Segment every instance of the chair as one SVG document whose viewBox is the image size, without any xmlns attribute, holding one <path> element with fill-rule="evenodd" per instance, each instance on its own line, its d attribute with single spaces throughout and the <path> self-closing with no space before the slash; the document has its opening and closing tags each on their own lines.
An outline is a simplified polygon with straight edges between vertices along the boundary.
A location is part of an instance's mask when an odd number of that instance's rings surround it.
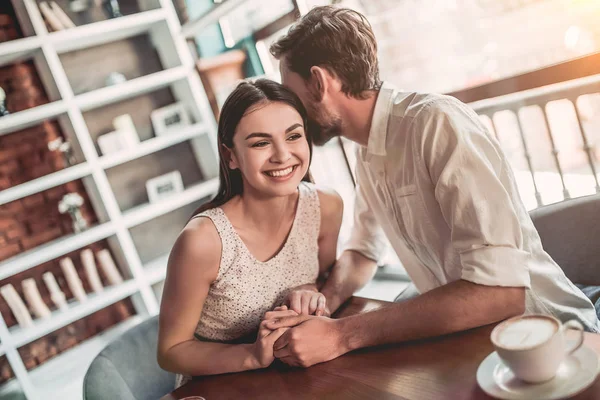
<svg viewBox="0 0 600 400">
<path fill-rule="evenodd" d="M 536 209 L 530 212 L 532 220 L 539 233 L 544 250 L 554 259 L 573 283 L 583 285 L 600 285 L 600 194 L 568 200 Z"/>
<path fill-rule="evenodd" d="M 175 374 L 165 371 L 160 368 L 156 359 L 158 334 L 158 315 L 145 321 L 131 329 L 109 344 L 96 357 L 92 362 L 84 378 L 83 391 L 83 400 L 136 400 L 157 399 L 173 390 L 175 383 Z"/>
</svg>

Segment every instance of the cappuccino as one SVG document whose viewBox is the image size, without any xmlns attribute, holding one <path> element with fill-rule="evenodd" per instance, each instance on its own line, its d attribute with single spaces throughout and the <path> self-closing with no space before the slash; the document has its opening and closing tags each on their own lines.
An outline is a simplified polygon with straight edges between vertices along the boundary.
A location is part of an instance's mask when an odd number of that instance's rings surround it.
<svg viewBox="0 0 600 400">
<path fill-rule="evenodd" d="M 521 318 L 509 323 L 496 333 L 496 343 L 500 346 L 508 349 L 517 350 L 532 348 L 549 340 L 557 331 L 559 327 L 557 323 L 552 319 L 538 316 L 530 316 Z"/>
</svg>

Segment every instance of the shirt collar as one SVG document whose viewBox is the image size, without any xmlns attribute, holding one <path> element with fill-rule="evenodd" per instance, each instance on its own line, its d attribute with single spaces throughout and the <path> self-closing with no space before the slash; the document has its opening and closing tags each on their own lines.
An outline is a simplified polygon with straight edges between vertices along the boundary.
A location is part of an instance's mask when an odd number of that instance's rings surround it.
<svg viewBox="0 0 600 400">
<path fill-rule="evenodd" d="M 371 123 L 371 125 L 367 147 L 367 152 L 369 155 L 386 156 L 386 141 L 389 117 L 391 112 L 392 100 L 395 90 L 394 86 L 389 83 L 384 81 L 379 91 Z"/>
</svg>

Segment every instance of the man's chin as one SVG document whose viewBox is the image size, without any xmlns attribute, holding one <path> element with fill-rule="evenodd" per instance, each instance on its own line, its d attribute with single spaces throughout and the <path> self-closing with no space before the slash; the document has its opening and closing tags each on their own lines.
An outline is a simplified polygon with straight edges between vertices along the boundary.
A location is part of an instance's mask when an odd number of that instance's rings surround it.
<svg viewBox="0 0 600 400">
<path fill-rule="evenodd" d="M 340 135 L 330 134 L 326 135 L 320 134 L 322 135 L 315 136 L 313 137 L 313 141 L 314 145 L 319 146 L 323 146 L 329 142 L 332 139 Z"/>
</svg>

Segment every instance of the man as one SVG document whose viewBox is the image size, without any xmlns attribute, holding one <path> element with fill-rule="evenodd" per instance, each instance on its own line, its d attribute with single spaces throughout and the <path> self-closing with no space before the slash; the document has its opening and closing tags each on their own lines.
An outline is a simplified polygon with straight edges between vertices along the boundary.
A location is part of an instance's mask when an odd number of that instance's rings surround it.
<svg viewBox="0 0 600 400">
<path fill-rule="evenodd" d="M 340 134 L 360 145 L 357 157 L 357 193 L 354 228 L 348 245 L 334 266 L 322 292 L 332 313 L 372 277 L 384 247 L 384 232 L 391 243 L 421 295 L 376 311 L 338 320 L 304 315 L 274 319 L 267 324 L 268 328 L 291 327 L 274 345 L 275 356 L 292 365 L 307 366 L 330 360 L 357 348 L 448 334 L 496 322 L 525 312 L 551 314 L 563 320 L 576 318 L 590 331 L 599 332 L 600 328 L 592 303 L 565 276 L 561 269 L 542 248 L 539 237 L 519 196 L 512 171 L 496 140 L 488 133 L 474 112 L 456 99 L 447 96 L 400 92 L 379 80 L 375 37 L 365 17 L 352 10 L 321 6 L 312 10 L 293 26 L 288 33 L 271 47 L 272 54 L 279 59 L 283 83 L 295 91 L 304 103 L 314 124 L 315 143 L 322 143 Z"/>
</svg>

